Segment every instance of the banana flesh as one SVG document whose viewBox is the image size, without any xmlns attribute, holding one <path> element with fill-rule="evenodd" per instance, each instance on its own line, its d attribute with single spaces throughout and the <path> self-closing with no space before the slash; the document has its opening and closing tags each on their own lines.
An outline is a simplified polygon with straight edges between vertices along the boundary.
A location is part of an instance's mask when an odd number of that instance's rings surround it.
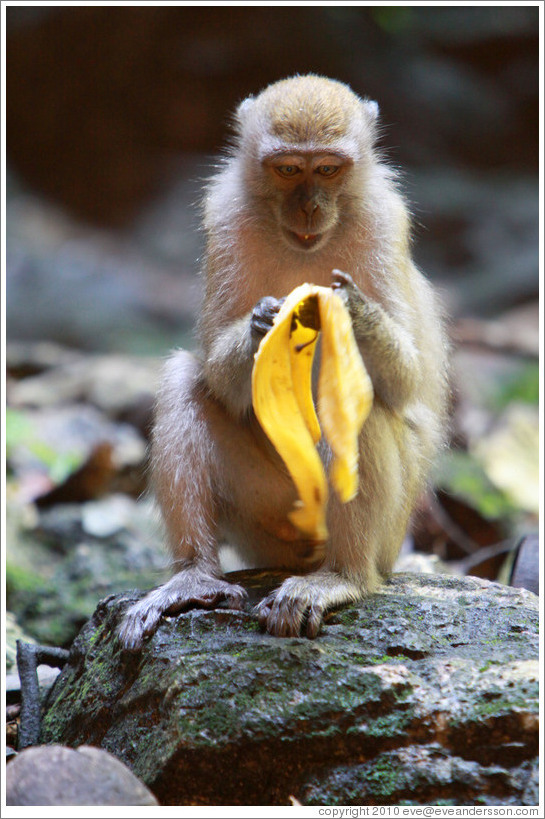
<svg viewBox="0 0 545 819">
<path fill-rule="evenodd" d="M 306 538 L 322 542 L 327 539 L 326 512 L 328 496 L 328 482 L 316 445 L 323 433 L 332 450 L 333 458 L 329 478 L 342 503 L 355 497 L 358 485 L 358 438 L 360 430 L 371 409 L 373 397 L 373 388 L 357 347 L 349 314 L 341 298 L 330 288 L 305 283 L 295 289 L 286 297 L 269 332 L 264 336 L 256 353 L 252 375 L 252 396 L 254 411 L 262 427 L 283 460 L 295 484 L 299 496 L 288 518 Z M 322 339 L 321 361 L 318 382 L 318 415 L 314 404 L 312 392 L 312 368 L 317 341 L 321 332 Z"/>
</svg>

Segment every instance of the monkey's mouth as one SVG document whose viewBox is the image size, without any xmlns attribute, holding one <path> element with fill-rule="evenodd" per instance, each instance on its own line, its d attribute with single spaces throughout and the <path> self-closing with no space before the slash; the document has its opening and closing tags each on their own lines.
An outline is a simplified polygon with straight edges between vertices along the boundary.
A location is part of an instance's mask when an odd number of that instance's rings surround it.
<svg viewBox="0 0 545 819">
<path fill-rule="evenodd" d="M 287 232 L 290 238 L 300 247 L 304 249 L 310 249 L 317 245 L 321 239 L 323 234 L 318 233 L 314 234 L 303 234 L 288 230 Z"/>
</svg>

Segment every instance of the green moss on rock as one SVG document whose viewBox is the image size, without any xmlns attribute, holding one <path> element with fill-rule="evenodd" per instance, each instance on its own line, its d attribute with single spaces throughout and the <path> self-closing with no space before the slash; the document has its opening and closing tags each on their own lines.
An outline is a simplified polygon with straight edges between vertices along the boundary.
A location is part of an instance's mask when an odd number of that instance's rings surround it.
<svg viewBox="0 0 545 819">
<path fill-rule="evenodd" d="M 165 804 L 289 804 L 290 793 L 304 804 L 450 804 L 474 804 L 485 795 L 488 804 L 523 804 L 530 792 L 525 766 L 537 755 L 537 599 L 531 594 L 478 580 L 404 575 L 396 576 L 376 594 L 344 612 L 330 614 L 318 639 L 279 639 L 260 632 L 251 611 L 197 610 L 164 620 L 139 654 L 124 653 L 116 641 L 115 631 L 123 611 L 137 596 L 130 594 L 103 600 L 72 646 L 70 660 L 51 691 L 42 728 L 42 742 L 70 744 L 94 743 L 120 756 Z M 254 594 L 264 573 L 247 573 Z"/>
</svg>

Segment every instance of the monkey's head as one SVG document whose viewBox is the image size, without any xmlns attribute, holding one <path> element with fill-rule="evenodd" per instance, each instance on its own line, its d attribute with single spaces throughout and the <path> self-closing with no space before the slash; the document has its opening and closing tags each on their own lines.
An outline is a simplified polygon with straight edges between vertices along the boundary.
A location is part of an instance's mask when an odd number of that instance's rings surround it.
<svg viewBox="0 0 545 819">
<path fill-rule="evenodd" d="M 351 201 L 362 189 L 365 171 L 374 160 L 373 147 L 378 107 L 375 102 L 360 99 L 345 84 L 315 75 L 306 75 L 283 80 L 268 87 L 256 97 L 250 97 L 242 102 L 237 111 L 238 137 L 238 155 L 244 163 L 245 185 L 259 216 L 273 223 L 283 241 L 292 248 L 302 252 L 314 251 L 324 246 L 342 226 L 344 218 L 352 212 Z"/>
</svg>

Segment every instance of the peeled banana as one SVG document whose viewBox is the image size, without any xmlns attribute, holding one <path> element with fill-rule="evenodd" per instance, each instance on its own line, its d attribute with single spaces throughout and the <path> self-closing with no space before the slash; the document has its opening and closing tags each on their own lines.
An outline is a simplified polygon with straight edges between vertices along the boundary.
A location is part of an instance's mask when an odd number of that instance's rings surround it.
<svg viewBox="0 0 545 819">
<path fill-rule="evenodd" d="M 326 511 L 328 496 L 328 483 L 316 445 L 324 432 L 333 454 L 329 480 L 343 503 L 350 500 L 356 495 L 358 484 L 358 434 L 371 409 L 373 397 L 373 388 L 357 347 L 349 314 L 342 300 L 332 289 L 305 283 L 293 290 L 285 299 L 270 330 L 263 338 L 256 353 L 252 375 L 252 400 L 255 413 L 263 429 L 284 461 L 296 487 L 299 497 L 288 517 L 306 538 L 318 541 L 327 540 Z M 318 415 L 314 404 L 312 392 L 312 366 L 319 333 L 322 337 L 321 361 L 318 382 Z"/>
</svg>

